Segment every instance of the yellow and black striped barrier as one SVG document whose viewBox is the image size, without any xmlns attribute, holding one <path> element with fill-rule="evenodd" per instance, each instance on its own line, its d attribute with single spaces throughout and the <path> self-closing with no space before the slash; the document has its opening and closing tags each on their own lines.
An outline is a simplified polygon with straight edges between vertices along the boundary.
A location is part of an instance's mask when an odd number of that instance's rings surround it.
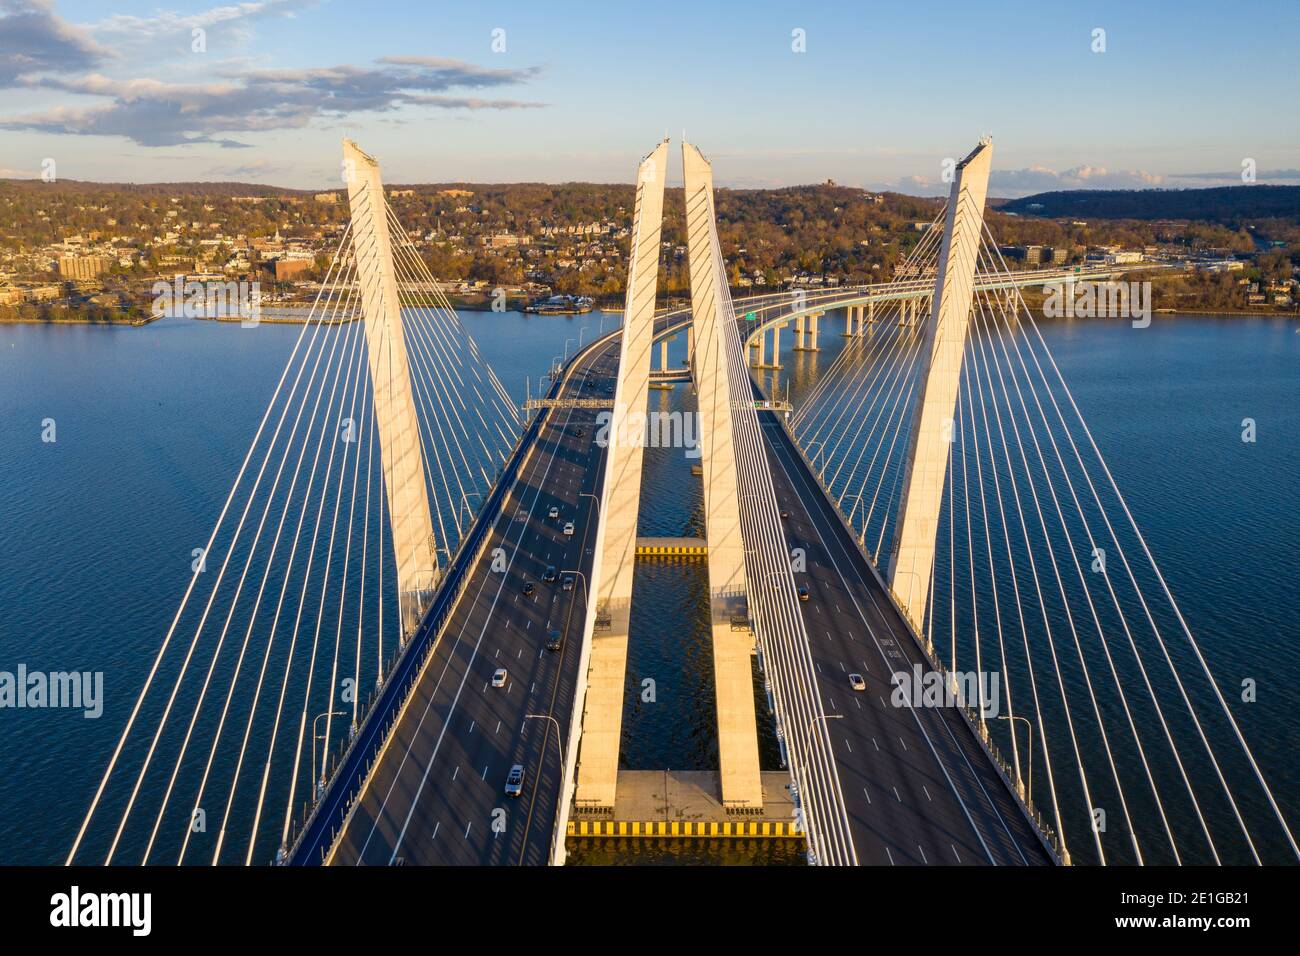
<svg viewBox="0 0 1300 956">
<path fill-rule="evenodd" d="M 708 550 L 706 545 L 676 545 L 638 544 L 635 551 L 636 557 L 687 557 L 698 558 L 707 557 Z"/>
<path fill-rule="evenodd" d="M 567 827 L 567 836 L 578 838 L 747 838 L 802 839 L 803 834 L 797 830 L 793 821 L 752 820 L 744 821 L 607 821 L 569 820 Z"/>
</svg>

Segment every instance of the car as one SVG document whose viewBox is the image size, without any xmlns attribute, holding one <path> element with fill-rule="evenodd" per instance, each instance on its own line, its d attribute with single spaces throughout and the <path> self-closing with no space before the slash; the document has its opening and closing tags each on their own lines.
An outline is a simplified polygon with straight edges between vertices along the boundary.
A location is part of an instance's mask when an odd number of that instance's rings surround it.
<svg viewBox="0 0 1300 956">
<path fill-rule="evenodd" d="M 798 598 L 800 602 L 808 602 L 810 597 L 809 590 L 805 587 L 798 587 L 797 592 Z"/>
<path fill-rule="evenodd" d="M 575 580 L 574 574 L 565 574 L 562 579 L 562 589 L 565 591 L 573 591 Z"/>
<path fill-rule="evenodd" d="M 851 688 L 856 691 L 866 691 L 866 684 L 865 680 L 861 674 L 851 673 L 848 678 Z"/>
<path fill-rule="evenodd" d="M 518 798 L 522 793 L 524 778 L 524 770 L 523 766 L 519 764 L 515 764 L 510 768 L 504 788 L 504 793 L 508 796 Z"/>
<path fill-rule="evenodd" d="M 548 517 L 551 519 L 557 519 L 559 516 L 559 510 L 557 506 L 551 506 L 548 511 Z"/>
<path fill-rule="evenodd" d="M 535 590 L 535 586 L 533 582 L 525 580 L 522 591 L 525 596 L 529 596 L 533 594 Z"/>
<path fill-rule="evenodd" d="M 575 529 L 575 524 L 571 521 L 565 523 L 563 527 L 563 533 L 568 536 L 573 536 Z"/>
<path fill-rule="evenodd" d="M 550 651 L 559 651 L 563 643 L 563 636 L 560 630 L 553 629 L 548 633 L 546 649 Z"/>
<path fill-rule="evenodd" d="M 552 583 L 556 581 L 557 577 L 557 571 L 555 566 L 547 566 L 547 567 L 542 576 L 542 581 L 546 583 Z"/>
<path fill-rule="evenodd" d="M 498 688 L 505 686 L 507 679 L 508 673 L 505 668 L 499 668 L 494 671 L 491 682 L 491 686 Z"/>
<path fill-rule="evenodd" d="M 789 514 L 788 510 L 780 510 L 780 518 L 784 520 L 789 518 Z"/>
<path fill-rule="evenodd" d="M 583 428 L 580 426 L 576 426 L 574 429 L 575 436 L 580 438 L 584 436 L 585 433 Z"/>
</svg>

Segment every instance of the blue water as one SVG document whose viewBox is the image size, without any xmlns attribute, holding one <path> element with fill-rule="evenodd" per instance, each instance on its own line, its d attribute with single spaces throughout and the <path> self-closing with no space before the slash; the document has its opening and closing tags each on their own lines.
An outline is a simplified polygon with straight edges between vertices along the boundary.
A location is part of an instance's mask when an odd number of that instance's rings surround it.
<svg viewBox="0 0 1300 956">
<path fill-rule="evenodd" d="M 104 671 L 105 714 L 93 721 L 72 710 L 0 709 L 0 862 L 59 862 L 66 852 L 190 575 L 191 550 L 205 540 L 299 329 L 291 326 L 239 326 L 171 318 L 142 328 L 6 326 L 0 334 L 0 670 Z M 1300 707 L 1300 587 L 1300 524 L 1295 514 L 1300 466 L 1300 335 L 1284 320 L 1183 318 L 1158 320 L 1146 331 L 1108 322 L 1049 325 L 1043 331 L 1221 686 L 1231 689 L 1247 676 L 1258 680 L 1259 702 L 1233 708 L 1289 818 L 1300 816 L 1300 784 L 1291 719 Z M 635 642 L 629 677 L 656 676 L 660 703 L 630 711 L 624 764 L 633 767 L 701 768 L 713 760 L 707 657 L 683 592 L 694 579 L 686 572 L 658 642 Z M 597 333 L 602 316 L 548 317 L 467 312 L 463 318 L 511 395 L 520 399 L 556 357 Z M 698 528 L 698 489 L 679 453 L 648 456 L 646 495 L 655 516 L 646 534 L 682 534 Z M 796 397 L 832 359 L 839 338 L 823 331 L 824 352 L 789 365 Z M 1241 420 L 1256 420 L 1258 441 L 1241 442 Z M 658 398 L 671 408 L 688 399 L 682 388 Z M 41 441 L 46 419 L 53 419 L 57 441 Z M 1275 833 L 1260 845 L 1280 857 Z"/>
</svg>

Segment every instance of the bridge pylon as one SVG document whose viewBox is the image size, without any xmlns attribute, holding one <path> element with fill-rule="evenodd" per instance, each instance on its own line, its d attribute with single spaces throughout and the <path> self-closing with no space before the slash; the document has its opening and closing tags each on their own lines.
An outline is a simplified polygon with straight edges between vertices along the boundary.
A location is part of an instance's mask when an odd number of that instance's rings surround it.
<svg viewBox="0 0 1300 956">
<path fill-rule="evenodd" d="M 396 567 L 399 604 L 404 636 L 414 631 L 437 586 L 439 576 L 430 504 L 396 277 L 379 163 L 347 138 L 343 142 L 343 166 L 352 217 L 352 249 L 355 258 L 367 344 L 368 360 Z"/>
<path fill-rule="evenodd" d="M 614 407 L 605 431 L 608 446 L 592 569 L 595 609 L 582 726 L 581 750 L 575 799 L 578 807 L 611 807 L 615 805 L 643 459 L 644 436 L 654 337 L 654 321 L 668 144 L 665 139 L 642 162 L 638 168 L 631 251 Z"/>
<path fill-rule="evenodd" d="M 695 146 L 682 142 L 692 310 L 695 347 L 692 369 L 698 399 L 714 669 L 722 802 L 727 808 L 762 809 L 763 801 L 758 751 L 751 656 L 754 646 L 748 603 L 744 543 L 742 539 L 728 361 L 725 336 L 735 334 L 721 294 L 725 275 L 714 235 L 715 218 L 712 167 Z"/>
<path fill-rule="evenodd" d="M 919 378 L 919 394 L 915 405 L 890 562 L 890 584 L 913 623 L 919 627 L 925 616 L 934 565 L 937 531 L 954 428 L 954 416 L 972 304 L 992 151 L 992 141 L 985 139 L 956 167 L 956 175 L 951 188 L 930 313 L 923 326 Z"/>
</svg>

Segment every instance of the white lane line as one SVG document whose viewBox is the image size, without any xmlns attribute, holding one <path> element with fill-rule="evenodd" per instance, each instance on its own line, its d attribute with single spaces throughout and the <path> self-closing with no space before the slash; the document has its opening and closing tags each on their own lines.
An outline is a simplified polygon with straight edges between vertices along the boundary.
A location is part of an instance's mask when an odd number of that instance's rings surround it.
<svg viewBox="0 0 1300 956">
<path fill-rule="evenodd" d="M 891 866 L 896 865 L 892 857 L 892 853 L 890 853 L 889 849 L 886 845 L 885 849 Z"/>
<path fill-rule="evenodd" d="M 403 825 L 394 844 L 390 862 L 395 859 L 415 811 L 431 770 L 446 734 L 450 719 L 458 704 L 468 673 L 468 668 L 451 702 L 447 717 L 444 721 L 433 750 L 426 763 L 424 773 L 412 799 Z M 358 864 L 364 857 L 365 851 L 372 837 L 378 829 L 380 820 L 384 814 L 388 798 L 392 795 L 406 763 L 411 756 L 411 752 L 408 748 L 372 822 L 372 827 L 358 857 Z M 508 574 L 502 574 L 497 591 L 490 606 L 478 638 L 471 653 L 469 664 L 471 666 L 480 646 L 503 590 Z M 428 698 L 425 708 L 416 727 L 417 738 L 430 711 L 444 677 L 448 671 L 455 652 L 454 646 L 435 685 Z M 550 455 L 540 481 L 533 489 L 533 503 L 527 513 L 527 521 L 531 522 L 533 513 L 541 497 L 541 490 L 558 456 Z M 516 543 L 507 566 L 512 566 L 522 544 L 527 530 L 527 524 L 525 524 Z M 516 481 L 515 488 L 522 487 L 521 497 L 528 492 L 528 486 L 520 483 L 527 481 L 526 469 L 522 469 Z M 471 613 L 489 582 L 486 578 L 470 609 Z M 511 529 L 509 525 L 501 536 L 503 542 L 508 541 Z M 539 448 L 543 441 L 543 436 L 539 433 Z M 457 646 L 461 639 L 461 633 L 457 632 Z M 523 512 L 522 499 L 518 511 Z M 417 678 L 417 682 L 424 675 L 422 673 Z M 573 415 L 570 408 L 567 416 Z"/>
<path fill-rule="evenodd" d="M 431 840 L 436 840 L 439 831 L 440 825 L 440 821 L 435 823 L 435 826 L 431 835 Z"/>
<path fill-rule="evenodd" d="M 928 865 L 928 858 L 927 858 L 923 848 L 919 843 L 918 848 L 921 854 L 923 862 Z"/>
<path fill-rule="evenodd" d="M 991 863 L 997 865 L 996 861 L 973 817 L 957 789 L 945 764 L 944 764 L 910 700 L 905 700 L 905 704 L 926 741 L 952 792 Z M 814 519 L 814 528 L 822 545 L 822 550 L 827 556 L 841 581 L 878 652 L 879 656 L 888 668 L 889 663 L 882 646 L 856 597 L 852 593 L 847 580 L 838 563 L 832 555 L 828 544 Z M 780 463 L 790 485 L 794 488 L 794 480 L 786 463 L 788 451 L 783 440 L 773 443 L 773 450 L 778 452 L 775 456 Z M 803 501 L 802 493 L 795 491 L 798 498 Z M 837 546 L 843 551 L 843 545 L 836 539 Z M 802 482 L 802 488 L 808 488 L 806 480 Z M 815 502 L 819 509 L 823 503 Z M 815 493 L 815 489 L 809 489 L 810 493 Z M 871 595 L 869 586 L 866 592 Z M 877 605 L 877 612 L 882 614 Z"/>
</svg>

